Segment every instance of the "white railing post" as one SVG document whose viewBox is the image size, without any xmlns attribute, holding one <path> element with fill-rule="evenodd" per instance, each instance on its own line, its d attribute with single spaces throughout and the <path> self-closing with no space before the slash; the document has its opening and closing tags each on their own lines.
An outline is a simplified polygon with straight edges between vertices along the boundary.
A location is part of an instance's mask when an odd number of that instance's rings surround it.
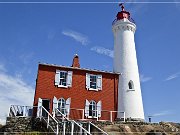
<svg viewBox="0 0 180 135">
<path fill-rule="evenodd" d="M 63 125 L 63 135 L 65 135 L 66 126 L 66 122 L 64 120 Z"/>
<path fill-rule="evenodd" d="M 73 135 L 74 131 L 74 122 L 72 120 L 71 125 L 71 135 Z"/>
<path fill-rule="evenodd" d="M 69 117 L 70 109 L 69 108 L 67 109 L 69 113 L 68 112 L 67 118 L 69 121 Z"/>
<path fill-rule="evenodd" d="M 110 122 L 112 122 L 112 111 L 110 111 Z"/>
<path fill-rule="evenodd" d="M 82 119 L 84 119 L 84 109 L 82 109 Z"/>
<path fill-rule="evenodd" d="M 124 113 L 124 123 L 125 121 L 125 111 Z"/>
<path fill-rule="evenodd" d="M 53 112 L 53 117 L 55 117 L 55 109 Z"/>
<path fill-rule="evenodd" d="M 42 106 L 38 107 L 40 108 L 39 115 L 41 121 L 42 118 L 42 110 L 43 110 Z"/>
<path fill-rule="evenodd" d="M 27 116 L 26 115 L 25 112 L 26 112 L 25 108 L 26 110 L 26 106 L 23 106 L 23 117 Z"/>
<path fill-rule="evenodd" d="M 97 118 L 96 118 L 98 122 L 98 118 L 99 118 L 98 115 L 98 110 L 96 110 L 96 116 Z"/>
<path fill-rule="evenodd" d="M 58 135 L 59 133 L 59 126 L 57 122 L 56 129 L 57 127 L 56 131 L 57 130 L 56 134 Z"/>
<path fill-rule="evenodd" d="M 48 116 L 47 129 L 49 126 L 49 113 Z"/>
<path fill-rule="evenodd" d="M 88 131 L 90 134 L 90 126 L 91 126 L 89 121 L 88 126 Z"/>
</svg>

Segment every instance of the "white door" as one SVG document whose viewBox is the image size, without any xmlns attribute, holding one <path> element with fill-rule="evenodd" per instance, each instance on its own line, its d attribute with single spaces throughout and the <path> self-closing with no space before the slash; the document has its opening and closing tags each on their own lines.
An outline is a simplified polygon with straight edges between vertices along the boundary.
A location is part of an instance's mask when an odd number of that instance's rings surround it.
<svg viewBox="0 0 180 135">
<path fill-rule="evenodd" d="M 42 99 L 40 98 L 38 98 L 38 102 L 37 113 L 37 117 L 41 117 L 42 115 Z"/>
</svg>

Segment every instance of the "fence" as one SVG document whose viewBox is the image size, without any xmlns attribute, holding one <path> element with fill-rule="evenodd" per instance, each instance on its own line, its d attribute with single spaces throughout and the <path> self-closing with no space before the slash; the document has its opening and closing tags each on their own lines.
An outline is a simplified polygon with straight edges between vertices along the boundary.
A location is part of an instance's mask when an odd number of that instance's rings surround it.
<svg viewBox="0 0 180 135">
<path fill-rule="evenodd" d="M 62 114 L 66 115 L 67 118 L 73 120 L 79 120 L 102 121 L 110 121 L 110 122 L 114 121 L 117 117 L 118 114 L 119 121 L 120 120 L 125 121 L 125 112 L 114 111 L 106 110 L 101 110 L 101 116 L 98 116 L 98 110 L 88 110 L 88 112 L 91 112 L 91 115 L 87 116 L 85 116 L 85 109 L 74 108 L 70 108 L 70 111 L 68 110 L 64 111 L 64 113 Z M 41 115 L 46 117 L 46 113 L 44 111 L 40 112 L 39 113 L 39 108 L 36 106 L 25 106 L 15 105 L 11 105 L 9 115 L 11 117 L 26 117 L 39 116 Z M 66 112 L 71 112 L 67 115 Z"/>
<path fill-rule="evenodd" d="M 36 110 L 37 110 L 37 106 L 27 106 L 15 105 L 11 105 L 9 113 L 10 118 L 11 117 L 32 117 L 33 115 L 33 111 Z"/>
</svg>

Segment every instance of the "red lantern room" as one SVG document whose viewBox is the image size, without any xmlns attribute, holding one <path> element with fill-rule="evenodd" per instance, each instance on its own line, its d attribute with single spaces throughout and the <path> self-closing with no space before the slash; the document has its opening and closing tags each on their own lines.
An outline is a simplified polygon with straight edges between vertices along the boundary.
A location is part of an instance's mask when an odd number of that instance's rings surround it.
<svg viewBox="0 0 180 135">
<path fill-rule="evenodd" d="M 123 4 L 119 4 L 119 6 L 121 6 L 122 11 L 120 13 L 119 11 L 116 17 L 117 17 L 117 20 L 120 20 L 125 18 L 129 19 L 130 17 L 130 13 L 126 11 L 125 10 Z"/>
</svg>

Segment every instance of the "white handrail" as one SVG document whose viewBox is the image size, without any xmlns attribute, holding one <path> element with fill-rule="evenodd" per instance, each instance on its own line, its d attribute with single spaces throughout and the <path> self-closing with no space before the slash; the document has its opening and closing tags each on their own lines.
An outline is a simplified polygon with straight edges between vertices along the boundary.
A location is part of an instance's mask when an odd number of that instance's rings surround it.
<svg viewBox="0 0 180 135">
<path fill-rule="evenodd" d="M 91 122 L 88 122 L 95 127 L 103 133 L 103 134 L 108 135 L 107 133 L 97 126 Z"/>
<path fill-rule="evenodd" d="M 57 129 L 56 134 L 58 135 L 59 131 L 58 123 L 51 115 L 42 105 L 41 107 L 48 115 L 47 127 L 48 126 L 50 126 L 49 121 L 49 115 L 56 123 L 56 131 Z M 52 130 L 54 131 L 53 128 Z M 46 120 L 45 119 L 45 121 L 46 121 Z M 51 128 L 52 128 L 52 127 L 51 126 Z"/>
<path fill-rule="evenodd" d="M 88 134 L 91 135 L 90 132 L 89 132 L 84 128 L 77 123 L 77 122 L 73 120 L 69 120 L 65 115 L 56 108 L 55 110 L 57 110 L 59 114 L 60 113 L 67 121 L 75 123 L 76 125 Z"/>
</svg>

